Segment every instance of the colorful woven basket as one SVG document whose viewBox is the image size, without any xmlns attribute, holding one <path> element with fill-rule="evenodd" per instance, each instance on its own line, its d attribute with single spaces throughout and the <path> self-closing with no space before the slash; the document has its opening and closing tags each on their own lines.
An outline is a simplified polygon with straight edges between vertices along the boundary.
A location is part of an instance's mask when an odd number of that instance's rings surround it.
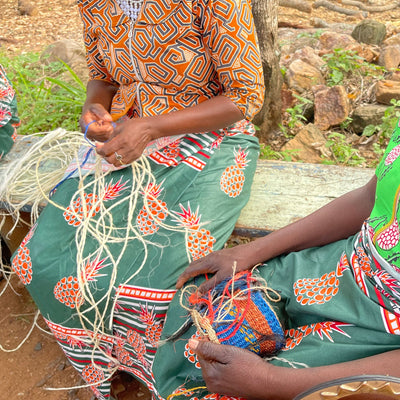
<svg viewBox="0 0 400 400">
<path fill-rule="evenodd" d="M 198 329 L 208 336 L 210 340 L 223 344 L 231 345 L 247 349 L 261 356 L 268 356 L 276 354 L 285 345 L 284 331 L 268 300 L 277 301 L 268 295 L 271 290 L 260 284 L 260 280 L 249 271 L 245 271 L 238 274 L 233 277 L 222 282 L 203 296 L 199 298 L 194 295 L 189 298 L 195 310 L 192 314 L 192 318 Z"/>
</svg>

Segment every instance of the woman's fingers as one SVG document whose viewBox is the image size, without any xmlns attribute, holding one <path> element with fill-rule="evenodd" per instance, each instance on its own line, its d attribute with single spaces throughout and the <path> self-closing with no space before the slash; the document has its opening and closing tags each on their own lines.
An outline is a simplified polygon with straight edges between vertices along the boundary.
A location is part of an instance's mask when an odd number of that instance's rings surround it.
<svg viewBox="0 0 400 400">
<path fill-rule="evenodd" d="M 210 266 L 207 262 L 206 257 L 205 257 L 190 264 L 183 272 L 178 278 L 176 285 L 176 288 L 179 289 L 189 280 L 199 275 L 216 272 L 210 267 Z"/>
<path fill-rule="evenodd" d="M 224 249 L 212 253 L 202 258 L 191 263 L 178 278 L 175 288 L 179 289 L 189 280 L 199 275 L 208 274 L 215 274 L 212 278 L 200 285 L 199 290 L 202 294 L 203 293 L 215 286 L 218 283 L 229 276 L 246 268 L 242 266 L 239 269 L 238 263 L 234 260 L 237 260 L 237 254 L 230 249 Z"/>
<path fill-rule="evenodd" d="M 107 141 L 112 134 L 114 130 L 114 124 L 111 116 L 105 109 L 102 105 L 98 104 L 93 104 L 84 110 L 79 122 L 82 132 L 84 132 L 87 139 L 92 140 L 103 142 Z"/>
<path fill-rule="evenodd" d="M 96 120 L 100 121 L 109 122 L 111 123 L 113 120 L 109 112 L 101 105 L 96 103 L 97 104 L 92 104 L 89 108 L 89 112 L 92 113 Z"/>
<path fill-rule="evenodd" d="M 230 362 L 231 358 L 230 354 L 231 352 L 231 347 L 213 343 L 209 341 L 205 340 L 189 339 L 188 343 L 191 350 L 197 354 L 197 356 L 207 362 L 217 362 L 222 364 L 226 364 Z"/>
</svg>

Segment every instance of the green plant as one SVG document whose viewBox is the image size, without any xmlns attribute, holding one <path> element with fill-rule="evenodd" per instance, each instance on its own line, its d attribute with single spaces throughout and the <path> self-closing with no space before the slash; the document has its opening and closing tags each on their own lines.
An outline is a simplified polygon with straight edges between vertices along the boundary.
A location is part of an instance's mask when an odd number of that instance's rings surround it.
<svg viewBox="0 0 400 400">
<path fill-rule="evenodd" d="M 291 155 L 295 153 L 297 151 L 276 151 L 272 149 L 270 145 L 267 145 L 261 142 L 260 147 L 260 159 L 275 160 L 288 161 L 292 161 L 292 159 Z"/>
<path fill-rule="evenodd" d="M 317 29 L 316 31 L 312 32 L 307 32 L 301 33 L 296 36 L 297 38 L 308 37 L 319 39 L 323 32 L 323 29 Z"/>
<path fill-rule="evenodd" d="M 340 48 L 338 49 L 334 49 L 333 53 L 326 54 L 322 57 L 326 64 L 328 77 L 327 78 L 327 85 L 332 86 L 342 84 L 344 80 L 352 76 L 356 71 L 360 74 L 365 76 L 370 75 L 374 76 L 382 72 L 383 68 L 370 63 L 365 62 L 363 58 L 357 55 L 355 51 L 351 50 L 345 50 Z"/>
<path fill-rule="evenodd" d="M 302 122 L 307 120 L 305 116 L 304 115 L 305 106 L 308 104 L 312 104 L 312 101 L 306 98 L 300 96 L 294 93 L 294 97 L 299 101 L 292 107 L 288 108 L 284 111 L 288 114 L 288 119 L 286 124 L 289 129 L 293 129 L 304 124 Z"/>
<path fill-rule="evenodd" d="M 342 165 L 355 166 L 365 163 L 365 158 L 359 155 L 357 150 L 352 147 L 346 140 L 346 135 L 336 132 L 328 134 L 328 139 L 326 143 L 326 146 L 330 151 L 334 160 L 334 163 Z M 326 161 L 328 160 L 325 160 L 325 163 L 331 163 Z"/>
<path fill-rule="evenodd" d="M 388 139 L 390 138 L 398 120 L 399 120 L 400 116 L 400 100 L 392 99 L 391 102 L 391 106 L 387 107 L 382 118 L 381 124 L 377 125 L 367 125 L 364 129 L 362 135 L 369 137 L 375 134 L 378 139 L 375 148 L 378 155 L 381 154 L 379 148 L 386 147 Z"/>
<path fill-rule="evenodd" d="M 346 131 L 348 129 L 351 124 L 353 120 L 351 117 L 346 117 L 346 118 L 340 125 L 340 129 Z"/>
<path fill-rule="evenodd" d="M 280 69 L 281 74 L 283 79 L 285 78 L 287 72 L 287 68 L 284 66 L 283 65 Z"/>
<path fill-rule="evenodd" d="M 77 130 L 79 118 L 86 93 L 85 87 L 81 80 L 67 64 L 60 62 L 43 63 L 38 53 L 28 53 L 10 57 L 0 54 L 0 64 L 6 67 L 7 74 L 12 83 L 17 95 L 18 111 L 22 122 L 18 132 L 24 134 L 49 131 L 61 127 L 70 130 Z"/>
</svg>

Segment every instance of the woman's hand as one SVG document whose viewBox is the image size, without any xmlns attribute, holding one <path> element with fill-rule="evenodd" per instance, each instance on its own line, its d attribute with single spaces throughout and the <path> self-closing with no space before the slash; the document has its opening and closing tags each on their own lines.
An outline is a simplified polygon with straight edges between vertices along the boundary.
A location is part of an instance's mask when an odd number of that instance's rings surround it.
<svg viewBox="0 0 400 400">
<path fill-rule="evenodd" d="M 114 129 L 113 125 L 113 121 L 111 115 L 106 110 L 103 105 L 96 103 L 84 107 L 82 115 L 79 122 L 82 130 L 84 133 L 87 129 L 86 135 L 88 139 L 101 142 L 104 142 L 108 140 L 112 134 Z"/>
<path fill-rule="evenodd" d="M 155 136 L 156 131 L 153 125 L 149 122 L 150 118 L 135 118 L 117 124 L 112 135 L 106 143 L 97 143 L 96 148 L 97 153 L 104 158 L 110 163 L 116 166 L 120 166 L 125 164 L 129 164 L 138 159 L 142 154 L 147 145 Z M 154 117 L 150 120 L 154 121 Z"/>
<path fill-rule="evenodd" d="M 202 274 L 212 273 L 214 276 L 199 286 L 198 291 L 202 293 L 206 292 L 220 282 L 238 272 L 250 269 L 254 266 L 251 260 L 249 248 L 249 244 L 246 244 L 224 249 L 211 253 L 206 256 L 191 263 L 179 277 L 177 281 L 176 288 L 180 289 L 189 279 Z"/>
<path fill-rule="evenodd" d="M 193 339 L 189 339 L 189 347 L 196 353 L 201 366 L 203 377 L 210 392 L 217 393 L 229 396 L 243 397 L 249 399 L 268 399 L 267 393 L 269 370 L 274 367 L 267 363 L 260 357 L 255 354 L 243 349 L 237 347 L 226 345 L 216 344 L 206 341 L 200 341 Z"/>
</svg>

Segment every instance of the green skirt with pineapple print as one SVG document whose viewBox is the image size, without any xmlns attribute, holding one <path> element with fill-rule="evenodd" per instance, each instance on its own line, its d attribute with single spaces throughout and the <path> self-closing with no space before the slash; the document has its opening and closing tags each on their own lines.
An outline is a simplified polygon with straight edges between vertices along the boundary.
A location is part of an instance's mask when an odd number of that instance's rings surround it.
<svg viewBox="0 0 400 400">
<path fill-rule="evenodd" d="M 302 368 L 326 365 L 358 359 L 400 348 L 400 314 L 395 312 L 387 299 L 397 295 L 384 284 L 390 280 L 392 288 L 400 287 L 400 282 L 394 282 L 370 252 L 367 237 L 368 233 L 365 227 L 358 235 L 322 247 L 312 248 L 275 258 L 258 267 L 257 271 L 267 283 L 268 287 L 273 289 L 280 295 L 280 300 L 275 303 L 270 302 L 285 331 L 285 345 L 279 353 L 267 359 L 273 364 L 291 368 Z M 187 344 L 188 339 L 199 337 L 199 331 L 193 326 L 173 342 L 167 341 L 158 349 L 153 368 L 157 389 L 162 398 L 166 398 L 172 394 L 176 398 L 207 399 L 228 399 L 198 388 L 205 387 L 198 360 Z M 188 311 L 182 308 L 179 291 L 175 296 L 169 308 L 163 334 L 164 339 L 174 337 L 188 317 Z M 203 277 L 198 277 L 193 281 L 187 283 L 198 285 L 203 281 Z"/>
<path fill-rule="evenodd" d="M 33 297 L 49 327 L 68 358 L 94 392 L 98 399 L 108 399 L 110 395 L 110 378 L 118 369 L 133 375 L 147 386 L 155 397 L 159 397 L 152 369 L 168 306 L 175 293 L 176 280 L 190 261 L 223 247 L 232 232 L 241 210 L 248 200 L 259 151 L 258 139 L 250 134 L 244 134 L 246 126 L 242 123 L 239 127 L 201 134 L 184 136 L 165 148 L 155 151 L 146 157 L 146 168 L 150 168 L 153 179 L 137 173 L 137 164 L 105 174 L 102 183 L 94 185 L 94 176 L 90 174 L 77 178 L 69 178 L 60 183 L 50 201 L 14 255 L 12 266 Z"/>
</svg>

